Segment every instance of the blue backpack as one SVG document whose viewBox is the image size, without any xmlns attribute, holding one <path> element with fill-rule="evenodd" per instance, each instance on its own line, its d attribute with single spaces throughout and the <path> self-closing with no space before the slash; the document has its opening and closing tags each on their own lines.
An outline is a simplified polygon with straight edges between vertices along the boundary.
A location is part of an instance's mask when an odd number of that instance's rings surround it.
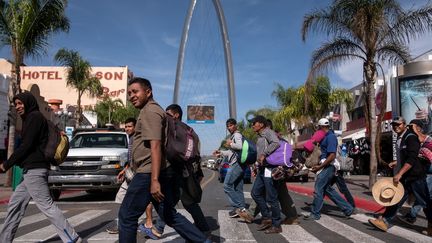
<svg viewBox="0 0 432 243">
<path fill-rule="evenodd" d="M 239 158 L 240 163 L 243 164 L 249 164 L 247 165 L 253 164 L 256 162 L 257 158 L 257 149 L 255 143 L 254 143 L 248 139 L 243 136 L 242 139 L 242 148 L 240 152 L 238 152 Z"/>
</svg>

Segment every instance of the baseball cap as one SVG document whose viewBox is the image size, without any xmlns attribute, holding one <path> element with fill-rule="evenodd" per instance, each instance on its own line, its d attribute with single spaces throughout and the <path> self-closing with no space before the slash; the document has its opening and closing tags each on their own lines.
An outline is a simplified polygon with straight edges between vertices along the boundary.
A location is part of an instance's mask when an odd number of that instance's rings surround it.
<svg viewBox="0 0 432 243">
<path fill-rule="evenodd" d="M 318 122 L 318 126 L 329 126 L 330 124 L 329 125 L 329 120 L 326 118 L 321 118 Z"/>
<path fill-rule="evenodd" d="M 410 124 L 414 124 L 418 126 L 419 127 L 420 127 L 423 131 L 425 124 L 422 120 L 418 119 L 414 119 L 410 121 Z"/>
<path fill-rule="evenodd" d="M 400 123 L 406 124 L 406 120 L 402 117 L 401 116 L 393 118 L 392 122 L 390 123 L 393 124 L 402 124 Z"/>
</svg>

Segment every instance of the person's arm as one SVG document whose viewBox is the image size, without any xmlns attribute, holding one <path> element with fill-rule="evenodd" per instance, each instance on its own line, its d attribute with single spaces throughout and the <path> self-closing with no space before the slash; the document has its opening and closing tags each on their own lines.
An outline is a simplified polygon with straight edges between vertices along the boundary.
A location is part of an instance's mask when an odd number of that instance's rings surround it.
<svg viewBox="0 0 432 243">
<path fill-rule="evenodd" d="M 314 172 L 321 170 L 321 169 L 326 167 L 327 166 L 334 160 L 335 160 L 336 156 L 336 153 L 332 152 L 331 154 L 330 152 L 324 162 L 318 165 L 312 167 L 311 171 Z"/>
<path fill-rule="evenodd" d="M 161 187 L 159 181 L 158 181 L 160 173 L 162 152 L 161 147 L 161 141 L 159 140 L 152 140 L 150 141 L 151 153 L 151 193 L 154 198 L 159 202 L 161 202 L 164 198 L 164 196 L 161 191 Z"/>
<path fill-rule="evenodd" d="M 265 159 L 268 156 L 272 153 L 277 149 L 278 149 L 280 145 L 279 143 L 279 139 L 274 131 L 273 131 L 269 129 L 264 131 L 263 136 L 267 142 L 268 144 L 264 149 L 263 153 L 260 155 L 258 155 L 258 163 L 262 164 L 262 163 Z"/>
<path fill-rule="evenodd" d="M 233 135 L 233 141 L 232 139 L 229 145 L 231 149 L 238 151 L 242 149 L 242 137 L 241 133 L 237 132 L 236 131 Z"/>
<path fill-rule="evenodd" d="M 13 153 L 8 160 L 7 159 L 3 164 L 5 172 L 14 165 L 20 163 L 31 153 L 34 148 L 35 144 L 39 145 L 40 133 L 43 129 L 44 121 L 45 123 L 45 117 L 44 119 L 40 113 L 40 116 L 31 116 L 26 118 L 31 120 L 31 122 L 26 123 L 26 132 L 22 139 L 22 143 L 20 145 Z"/>
</svg>

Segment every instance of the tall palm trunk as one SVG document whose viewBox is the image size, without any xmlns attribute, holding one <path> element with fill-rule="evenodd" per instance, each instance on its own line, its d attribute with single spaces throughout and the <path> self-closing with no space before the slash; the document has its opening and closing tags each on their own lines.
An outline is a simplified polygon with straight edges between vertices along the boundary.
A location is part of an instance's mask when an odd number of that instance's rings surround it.
<svg viewBox="0 0 432 243">
<path fill-rule="evenodd" d="M 370 190 L 377 179 L 377 160 L 376 153 L 377 125 L 375 106 L 376 106 L 375 97 L 375 85 L 374 87 L 376 72 L 376 67 L 374 63 L 370 61 L 365 62 L 363 67 L 366 80 L 367 84 L 367 95 L 368 103 L 367 101 L 368 109 L 368 120 L 370 121 L 368 125 L 369 130 L 370 144 L 370 155 L 369 186 Z"/>
</svg>

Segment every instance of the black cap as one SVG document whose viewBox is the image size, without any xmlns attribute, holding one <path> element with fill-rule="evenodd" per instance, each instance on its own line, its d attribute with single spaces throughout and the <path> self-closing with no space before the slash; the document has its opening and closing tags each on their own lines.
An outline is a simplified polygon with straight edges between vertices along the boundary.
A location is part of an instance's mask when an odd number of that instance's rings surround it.
<svg viewBox="0 0 432 243">
<path fill-rule="evenodd" d="M 425 123 L 420 119 L 415 119 L 411 120 L 409 124 L 414 124 L 418 126 L 419 128 L 423 130 L 425 125 Z"/>
<path fill-rule="evenodd" d="M 406 124 L 406 120 L 402 117 L 401 116 L 393 118 L 392 122 L 390 123 L 393 124 Z"/>
<path fill-rule="evenodd" d="M 264 116 L 260 115 L 258 115 L 249 121 L 251 122 L 249 123 L 253 124 L 257 122 L 260 123 L 265 124 L 263 125 L 267 126 L 267 120 Z"/>
</svg>

